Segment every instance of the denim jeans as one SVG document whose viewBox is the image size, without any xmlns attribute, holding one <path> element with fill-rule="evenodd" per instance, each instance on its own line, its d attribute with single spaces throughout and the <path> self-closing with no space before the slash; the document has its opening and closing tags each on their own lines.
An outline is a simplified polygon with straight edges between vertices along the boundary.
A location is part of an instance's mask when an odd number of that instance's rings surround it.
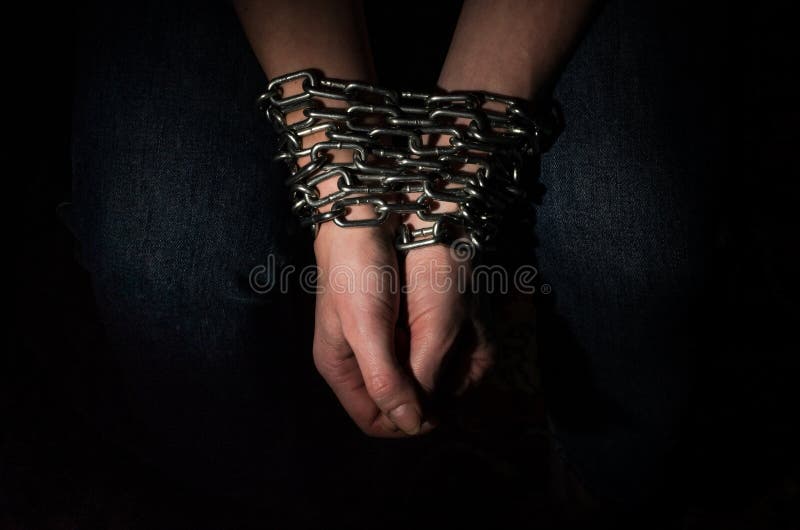
<svg viewBox="0 0 800 530">
<path fill-rule="evenodd" d="M 234 490 L 258 474 L 291 491 L 299 477 L 312 476 L 324 456 L 311 456 L 342 445 L 330 433 L 348 422 L 313 372 L 310 358 L 313 318 L 307 297 L 255 293 L 247 278 L 258 264 L 278 267 L 308 259 L 308 249 L 299 248 L 281 171 L 269 162 L 274 135 L 254 110 L 254 100 L 266 82 L 231 9 L 225 2 L 144 2 L 129 6 L 98 6 L 82 20 L 77 66 L 73 129 L 74 208 L 76 232 L 112 352 L 120 368 L 122 393 L 141 434 L 135 441 L 144 456 L 188 483 L 208 482 L 221 490 Z M 640 504 L 665 487 L 675 466 L 691 383 L 694 332 L 703 291 L 708 236 L 706 196 L 718 140 L 704 104 L 703 86 L 692 73 L 698 68 L 694 51 L 669 22 L 680 17 L 641 2 L 619 0 L 605 6 L 556 81 L 555 96 L 563 108 L 566 130 L 543 160 L 540 179 L 545 191 L 536 209 L 536 239 L 522 243 L 535 251 L 538 269 L 553 293 L 539 298 L 537 331 L 550 418 L 561 452 L 595 494 L 625 503 Z M 350 447 L 362 447 L 358 434 L 344 429 Z"/>
</svg>

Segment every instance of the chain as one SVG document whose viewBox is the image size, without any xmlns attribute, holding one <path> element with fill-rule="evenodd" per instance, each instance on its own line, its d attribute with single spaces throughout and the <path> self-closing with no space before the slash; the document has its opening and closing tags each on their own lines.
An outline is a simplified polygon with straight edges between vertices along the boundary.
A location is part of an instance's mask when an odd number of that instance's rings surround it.
<svg viewBox="0 0 800 530">
<path fill-rule="evenodd" d="M 332 221 L 341 228 L 375 226 L 385 223 L 390 215 L 402 216 L 396 246 L 400 251 L 459 239 L 477 251 L 490 247 L 496 236 L 503 214 L 525 197 L 522 177 L 526 161 L 534 160 L 552 144 L 560 124 L 553 110 L 537 120 L 524 110 L 524 101 L 483 92 L 457 92 L 434 94 L 397 91 L 358 82 L 329 79 L 310 69 L 273 78 L 258 100 L 258 108 L 270 120 L 280 136 L 276 158 L 289 164 L 291 176 L 286 180 L 292 194 L 292 209 L 300 218 L 302 225 L 312 227 L 316 235 L 319 223 Z M 352 207 L 358 205 L 371 207 L 375 215 L 365 219 L 348 219 Z M 352 163 L 332 163 L 331 151 L 352 151 Z M 283 97 L 283 86 L 302 79 L 302 93 Z M 317 185 L 329 179 L 335 179 L 337 191 L 322 196 Z M 304 148 L 303 137 L 324 131 L 326 140 Z M 287 115 L 301 112 L 304 119 L 288 124 Z M 414 230 L 407 221 L 413 215 L 421 221 Z M 301 166 L 297 160 L 307 157 L 309 161 Z M 326 107 L 325 102 L 335 101 L 339 104 Z"/>
</svg>

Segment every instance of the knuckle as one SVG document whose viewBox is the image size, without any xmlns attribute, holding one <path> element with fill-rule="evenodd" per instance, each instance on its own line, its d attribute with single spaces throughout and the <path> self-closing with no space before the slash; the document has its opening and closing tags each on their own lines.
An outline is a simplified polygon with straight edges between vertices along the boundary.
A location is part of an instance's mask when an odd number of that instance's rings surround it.
<svg viewBox="0 0 800 530">
<path fill-rule="evenodd" d="M 312 356 L 315 367 L 320 374 L 326 377 L 341 373 L 345 367 L 345 359 L 337 356 L 333 352 L 332 348 L 322 340 L 315 340 L 312 350 Z"/>
<path fill-rule="evenodd" d="M 343 365 L 342 361 L 331 358 L 327 356 L 314 357 L 314 363 L 317 371 L 327 379 L 333 378 L 337 375 L 342 373 L 343 369 Z"/>
<path fill-rule="evenodd" d="M 326 357 L 314 358 L 315 367 L 317 371 L 331 388 L 335 390 L 349 391 L 360 386 L 360 373 L 354 363 L 349 363 L 347 359 L 343 359 Z"/>
<path fill-rule="evenodd" d="M 314 365 L 318 373 L 327 379 L 336 371 L 335 363 L 332 363 L 330 359 L 325 356 L 325 354 L 319 352 L 315 349 L 313 356 Z"/>
<path fill-rule="evenodd" d="M 382 408 L 388 405 L 395 400 L 399 390 L 400 385 L 398 383 L 397 378 L 387 374 L 373 374 L 365 378 L 365 384 L 370 397 Z"/>
<path fill-rule="evenodd" d="M 328 357 L 327 353 L 327 349 L 322 346 L 322 345 L 315 341 L 312 351 L 312 355 L 314 363 L 314 365 L 318 372 L 323 373 L 328 372 L 331 368 L 331 363 Z"/>
</svg>

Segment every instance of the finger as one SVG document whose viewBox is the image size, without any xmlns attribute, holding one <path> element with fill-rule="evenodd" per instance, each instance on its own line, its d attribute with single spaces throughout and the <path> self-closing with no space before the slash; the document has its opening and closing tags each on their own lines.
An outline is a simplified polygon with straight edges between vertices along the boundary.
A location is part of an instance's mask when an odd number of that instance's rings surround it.
<svg viewBox="0 0 800 530">
<path fill-rule="evenodd" d="M 316 368 L 331 388 L 348 414 L 362 431 L 371 436 L 386 437 L 395 437 L 405 435 L 383 415 L 367 391 L 357 362 L 349 345 L 343 335 L 338 318 L 322 295 L 318 300 L 316 315 L 313 355 Z"/>
<path fill-rule="evenodd" d="M 398 310 L 397 293 L 377 293 L 373 291 L 360 290 L 339 301 L 345 306 L 338 310 L 344 335 L 355 355 L 368 393 L 377 406 L 396 426 L 409 435 L 419 434 L 422 427 L 422 410 L 415 390 L 409 378 L 402 370 L 395 355 L 395 341 L 394 334 Z"/>
<path fill-rule="evenodd" d="M 468 367 L 461 385 L 456 392 L 456 395 L 461 395 L 471 387 L 476 386 L 484 377 L 494 363 L 496 352 L 495 343 L 488 338 L 485 327 L 481 321 L 474 317 L 471 322 L 476 339 L 476 343 L 472 352 L 469 357 Z"/>
</svg>

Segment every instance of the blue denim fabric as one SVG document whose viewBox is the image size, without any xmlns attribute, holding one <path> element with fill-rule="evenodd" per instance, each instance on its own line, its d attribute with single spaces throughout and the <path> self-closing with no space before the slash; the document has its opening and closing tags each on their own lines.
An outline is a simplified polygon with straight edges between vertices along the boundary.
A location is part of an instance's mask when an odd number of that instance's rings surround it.
<svg viewBox="0 0 800 530">
<path fill-rule="evenodd" d="M 94 17 L 84 20 L 78 58 L 73 127 L 74 213 L 83 262 L 91 273 L 97 303 L 123 377 L 124 392 L 134 417 L 143 425 L 142 453 L 190 483 L 217 477 L 219 490 L 235 489 L 255 472 L 284 479 L 298 470 L 290 471 L 294 416 L 291 377 L 274 378 L 274 374 L 289 374 L 296 355 L 280 338 L 295 333 L 289 299 L 260 296 L 249 287 L 248 274 L 255 265 L 270 264 L 267 255 L 286 256 L 288 207 L 281 177 L 272 173 L 268 149 L 271 138 L 268 124 L 256 116 L 253 99 L 266 82 L 228 3 L 147 2 L 122 8 L 119 4 L 96 6 Z"/>
<path fill-rule="evenodd" d="M 553 286 L 553 298 L 541 300 L 538 328 L 551 419 L 568 460 L 596 493 L 638 504 L 662 489 L 679 466 L 675 460 L 688 404 L 693 363 L 697 353 L 697 327 L 710 249 L 712 211 L 707 197 L 721 140 L 694 57 L 703 53 L 673 21 L 681 21 L 680 10 L 655 3 L 616 1 L 607 4 L 558 80 L 554 96 L 563 105 L 566 127 L 555 148 L 542 160 L 541 181 L 546 189 L 537 212 L 538 262 L 544 280 Z"/>
<path fill-rule="evenodd" d="M 291 262 L 295 246 L 282 175 L 268 162 L 272 137 L 267 123 L 255 114 L 253 103 L 265 80 L 228 4 L 218 3 L 147 2 L 133 6 L 99 6 L 81 33 L 73 127 L 74 197 L 77 234 L 113 352 L 120 365 L 125 396 L 143 431 L 143 453 L 189 482 L 215 479 L 220 489 L 233 488 L 255 475 L 282 482 L 311 466 L 299 452 L 310 443 L 301 432 L 306 409 L 317 407 L 308 395 L 312 322 L 302 302 L 278 294 L 258 295 L 248 286 L 248 273 L 272 254 L 282 263 Z M 629 503 L 642 502 L 665 484 L 678 443 L 690 384 L 693 310 L 701 291 L 705 228 L 703 222 L 704 143 L 714 139 L 694 117 L 692 80 L 683 78 L 682 61 L 692 54 L 660 23 L 658 9 L 617 0 L 605 8 L 561 76 L 555 90 L 566 119 L 566 130 L 542 165 L 541 181 L 547 189 L 537 210 L 538 266 L 554 294 L 541 297 L 540 335 L 545 381 L 554 429 L 565 456 L 596 494 Z"/>
</svg>

